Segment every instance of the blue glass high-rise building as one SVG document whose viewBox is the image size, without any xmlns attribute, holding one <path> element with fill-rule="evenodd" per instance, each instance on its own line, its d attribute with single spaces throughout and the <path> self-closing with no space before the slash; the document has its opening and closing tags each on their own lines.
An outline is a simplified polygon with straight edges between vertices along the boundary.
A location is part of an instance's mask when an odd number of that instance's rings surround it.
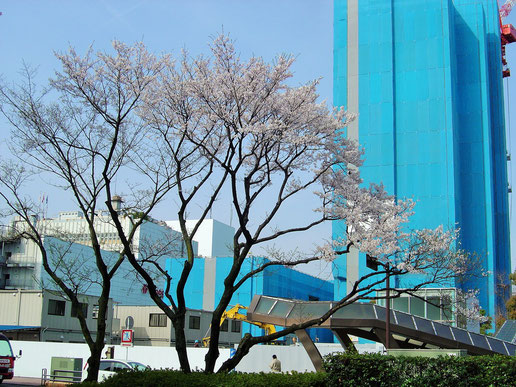
<svg viewBox="0 0 516 387">
<path fill-rule="evenodd" d="M 507 171 L 499 16 L 497 0 L 335 0 L 334 15 L 334 103 L 358 114 L 358 119 L 347 128 L 348 136 L 356 139 L 365 149 L 365 163 L 361 171 L 365 182 L 382 182 L 390 193 L 402 198 L 412 198 L 417 202 L 410 228 L 433 228 L 441 224 L 448 228 L 460 227 L 461 233 L 461 247 L 479 256 L 483 266 L 489 273 L 488 277 L 474 279 L 462 287 L 479 289 L 480 306 L 493 316 L 504 308 L 503 301 L 508 289 L 502 285 L 510 272 L 510 260 Z M 337 261 L 334 266 L 336 298 L 346 293 L 346 284 L 366 273 L 365 258 L 355 252 Z M 333 229 L 334 236 L 341 233 L 343 225 L 335 222 Z M 403 287 L 404 279 L 400 278 L 396 286 Z"/>
</svg>

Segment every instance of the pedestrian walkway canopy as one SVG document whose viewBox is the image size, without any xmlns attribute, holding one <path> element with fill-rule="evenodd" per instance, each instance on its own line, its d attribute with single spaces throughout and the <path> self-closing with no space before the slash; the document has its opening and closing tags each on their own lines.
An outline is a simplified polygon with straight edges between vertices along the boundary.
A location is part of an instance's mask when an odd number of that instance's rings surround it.
<svg viewBox="0 0 516 387">
<path fill-rule="evenodd" d="M 507 341 L 516 344 L 516 320 L 506 320 L 502 326 L 496 334 L 495 337 L 501 340 Z"/>
<path fill-rule="evenodd" d="M 493 354 L 516 355 L 516 344 L 493 337 L 479 334 L 470 331 L 402 312 L 390 310 L 390 349 L 412 348 L 435 349 L 463 349 L 472 355 L 482 355 Z M 315 327 L 331 329 L 345 349 L 350 346 L 351 341 L 349 335 L 355 336 L 385 344 L 386 332 L 386 308 L 372 304 L 356 302 L 338 310 L 328 319 L 320 325 Z M 334 301 L 302 301 L 259 295 L 255 295 L 247 313 L 247 319 L 251 321 L 273 324 L 277 326 L 289 327 L 322 316 L 333 307 Z M 316 369 L 320 369 L 322 364 L 322 358 L 306 331 L 295 331 L 307 351 Z"/>
</svg>

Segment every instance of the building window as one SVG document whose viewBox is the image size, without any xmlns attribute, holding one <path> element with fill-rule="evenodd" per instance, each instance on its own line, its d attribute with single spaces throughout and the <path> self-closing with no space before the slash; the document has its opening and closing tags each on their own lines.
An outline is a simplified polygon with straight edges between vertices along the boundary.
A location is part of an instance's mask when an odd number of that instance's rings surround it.
<svg viewBox="0 0 516 387">
<path fill-rule="evenodd" d="M 419 298 L 414 297 L 410 297 L 410 313 L 417 316 L 425 318 L 425 301 Z"/>
<path fill-rule="evenodd" d="M 228 332 L 229 321 L 227 319 L 225 320 L 224 320 L 220 327 L 220 331 L 223 332 Z"/>
<path fill-rule="evenodd" d="M 441 320 L 441 302 L 440 297 L 436 296 L 430 296 L 432 297 L 427 297 L 427 305 L 426 303 L 427 310 L 427 314 L 426 318 L 433 320 Z"/>
<path fill-rule="evenodd" d="M 65 301 L 49 299 L 48 310 L 48 315 L 64 316 L 65 314 L 65 307 L 66 303 Z"/>
<path fill-rule="evenodd" d="M 453 311 L 451 303 L 444 299 L 443 301 L 442 316 L 442 320 L 447 321 L 453 321 Z"/>
<path fill-rule="evenodd" d="M 88 308 L 88 304 L 86 303 L 80 303 L 80 307 L 82 310 L 83 315 L 86 319 L 87 318 Z M 71 316 L 72 317 L 77 317 L 78 315 L 78 308 L 75 308 L 73 304 L 72 303 Z"/>
<path fill-rule="evenodd" d="M 167 325 L 167 316 L 164 314 L 156 314 L 153 313 L 149 314 L 149 327 L 166 327 Z"/>
<path fill-rule="evenodd" d="M 407 313 L 409 313 L 409 297 L 401 297 L 393 299 L 391 303 L 392 309 L 400 311 Z"/>
<path fill-rule="evenodd" d="M 200 316 L 190 316 L 189 319 L 189 329 L 193 329 L 198 330 L 200 329 Z"/>
<path fill-rule="evenodd" d="M 93 305 L 92 314 L 92 318 L 94 319 L 98 319 L 99 309 L 99 305 Z"/>
<path fill-rule="evenodd" d="M 240 333 L 241 331 L 241 321 L 236 320 L 232 320 L 231 323 L 231 332 Z"/>
<path fill-rule="evenodd" d="M 458 326 L 463 326 L 463 323 L 455 320 L 459 316 L 455 316 L 452 300 L 454 299 L 453 293 L 449 291 L 438 291 L 430 289 L 431 290 L 422 291 L 418 292 L 418 295 L 410 296 L 403 296 L 391 300 L 390 304 L 392 309 L 436 321 L 446 321 L 453 324 L 457 323 Z M 379 305 L 384 306 L 386 305 L 386 301 L 382 299 L 378 301 Z M 382 292 L 379 292 L 380 297 L 384 297 L 386 293 Z"/>
</svg>

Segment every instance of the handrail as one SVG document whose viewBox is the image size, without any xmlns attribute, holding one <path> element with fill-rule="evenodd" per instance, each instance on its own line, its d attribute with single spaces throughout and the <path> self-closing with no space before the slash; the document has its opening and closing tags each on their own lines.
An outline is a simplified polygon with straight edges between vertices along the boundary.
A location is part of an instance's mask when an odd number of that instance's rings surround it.
<svg viewBox="0 0 516 387">
<path fill-rule="evenodd" d="M 45 382 L 49 381 L 54 382 L 79 383 L 81 382 L 82 376 L 82 371 L 68 370 L 54 370 L 52 374 L 48 374 L 47 368 L 42 368 L 41 384 L 42 386 L 46 384 Z M 61 375 L 55 375 L 59 372 L 64 372 L 73 374 L 75 376 Z"/>
</svg>

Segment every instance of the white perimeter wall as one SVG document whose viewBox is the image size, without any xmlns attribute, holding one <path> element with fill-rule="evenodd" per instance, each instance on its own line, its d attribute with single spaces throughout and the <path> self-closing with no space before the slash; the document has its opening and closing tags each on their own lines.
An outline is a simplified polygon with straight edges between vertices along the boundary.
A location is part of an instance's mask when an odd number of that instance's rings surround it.
<svg viewBox="0 0 516 387">
<path fill-rule="evenodd" d="M 51 357 L 59 357 L 82 358 L 85 365 L 90 353 L 86 344 L 17 341 L 11 341 L 14 353 L 18 354 L 21 349 L 24 355 L 15 362 L 15 375 L 26 377 L 41 377 L 42 369 L 46 368 L 50 372 Z M 236 371 L 247 372 L 268 372 L 272 355 L 276 354 L 282 363 L 282 372 L 295 371 L 302 372 L 315 370 L 306 352 L 302 346 L 285 346 L 259 345 L 251 348 L 250 352 L 237 367 Z M 168 368 L 179 369 L 179 361 L 174 347 L 155 347 L 143 346 L 129 347 L 115 346 L 115 359 L 127 359 L 141 362 L 153 368 Z M 207 349 L 201 348 L 188 348 L 191 369 L 204 369 L 204 359 Z M 342 347 L 338 344 L 316 344 L 319 350 L 323 356 L 333 352 L 342 351 Z M 230 349 L 219 349 L 220 353 L 217 367 L 228 358 L 230 353 Z M 368 347 L 359 348 L 360 352 L 373 352 L 379 349 L 373 344 Z"/>
</svg>

